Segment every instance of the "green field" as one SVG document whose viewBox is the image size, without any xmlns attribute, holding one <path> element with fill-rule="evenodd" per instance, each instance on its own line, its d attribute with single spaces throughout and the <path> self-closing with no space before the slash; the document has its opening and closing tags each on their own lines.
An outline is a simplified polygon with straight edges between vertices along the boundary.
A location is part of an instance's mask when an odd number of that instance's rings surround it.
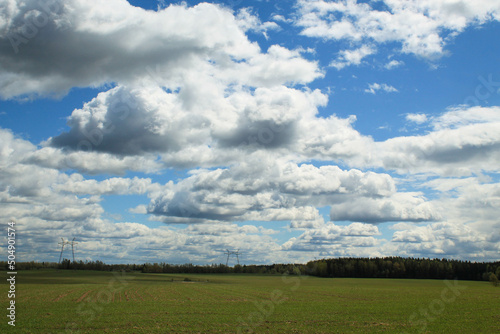
<svg viewBox="0 0 500 334">
<path fill-rule="evenodd" d="M 500 333 L 500 290 L 485 282 L 457 281 L 376 279 L 344 279 L 297 276 L 154 274 L 131 273 L 117 274 L 107 272 L 34 270 L 18 272 L 16 290 L 16 328 L 9 326 L 5 315 L 0 327 L 0 333 L 235 333 L 469 333 Z M 7 287 L 1 297 L 2 305 L 7 305 Z"/>
</svg>

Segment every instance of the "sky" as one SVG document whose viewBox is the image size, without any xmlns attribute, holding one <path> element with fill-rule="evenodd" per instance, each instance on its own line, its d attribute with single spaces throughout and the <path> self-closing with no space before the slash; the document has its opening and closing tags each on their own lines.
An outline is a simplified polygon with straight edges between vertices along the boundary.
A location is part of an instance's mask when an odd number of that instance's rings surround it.
<svg viewBox="0 0 500 334">
<path fill-rule="evenodd" d="M 241 264 L 302 263 L 319 258 L 399 256 L 487 261 L 500 261 L 500 0 L 291 0 L 281 1 L 237 0 L 206 2 L 192 1 L 0 0 L 0 222 L 16 222 L 17 261 L 59 261 L 61 240 L 75 240 L 75 259 L 112 263 L 137 263 L 154 262 L 208 264 L 226 262 L 225 250 L 238 251 Z M 7 238 L 1 238 L 2 252 L 6 254 Z M 62 257 L 72 258 L 67 247 Z"/>
</svg>

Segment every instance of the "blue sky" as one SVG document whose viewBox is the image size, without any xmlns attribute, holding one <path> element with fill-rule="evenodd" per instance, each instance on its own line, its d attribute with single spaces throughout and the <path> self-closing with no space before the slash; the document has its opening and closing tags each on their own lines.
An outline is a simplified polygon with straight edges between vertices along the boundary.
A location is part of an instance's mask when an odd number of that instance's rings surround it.
<svg viewBox="0 0 500 334">
<path fill-rule="evenodd" d="M 224 263 L 223 249 L 240 249 L 242 263 L 303 262 L 319 257 L 384 256 L 442 257 L 482 261 L 499 260 L 500 148 L 500 1 L 445 0 L 435 1 L 219 1 L 214 3 L 151 1 L 52 1 L 43 6 L 36 1 L 3 2 L 5 10 L 0 19 L 0 215 L 3 221 L 16 220 L 19 230 L 20 260 L 57 261 L 60 237 L 78 239 L 77 258 L 115 263 L 167 262 Z"/>
</svg>

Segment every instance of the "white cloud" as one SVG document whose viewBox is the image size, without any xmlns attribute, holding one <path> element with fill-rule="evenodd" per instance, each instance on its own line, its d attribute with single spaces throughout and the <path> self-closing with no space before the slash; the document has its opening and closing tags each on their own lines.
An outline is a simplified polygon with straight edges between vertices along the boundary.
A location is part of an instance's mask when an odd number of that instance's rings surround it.
<svg viewBox="0 0 500 334">
<path fill-rule="evenodd" d="M 500 205 L 500 184 L 487 177 L 477 176 L 479 177 L 437 179 L 425 182 L 422 186 L 431 188 L 439 191 L 439 198 L 433 201 L 439 212 L 450 221 L 466 224 L 474 226 L 476 230 L 488 231 L 490 232 L 495 231 L 493 234 L 499 235 L 498 228 L 500 225 L 498 221 L 498 205 Z"/>
<path fill-rule="evenodd" d="M 410 221 L 414 222 L 425 221 L 440 220 L 441 218 L 432 204 L 427 201 L 421 194 L 415 193 L 397 193 L 387 198 L 372 198 L 352 197 L 347 201 L 337 204 L 331 205 L 330 218 L 334 221 L 357 221 L 369 223 L 376 223 L 392 221 Z"/>
<path fill-rule="evenodd" d="M 72 174 L 68 181 L 63 184 L 52 186 L 55 191 L 66 192 L 75 194 L 90 195 L 98 195 L 119 194 L 123 195 L 130 194 L 143 194 L 159 189 L 159 185 L 155 184 L 152 184 L 151 179 L 142 179 L 135 177 L 131 179 L 125 178 L 110 178 L 102 181 L 90 180 L 84 180 L 80 174 Z"/>
<path fill-rule="evenodd" d="M 292 229 L 315 229 L 321 227 L 325 224 L 324 218 L 321 216 L 319 216 L 319 212 L 318 211 L 318 215 L 315 219 L 307 220 L 297 220 L 291 221 L 290 226 L 288 226 Z"/>
<path fill-rule="evenodd" d="M 394 169 L 402 173 L 435 173 L 441 175 L 469 175 L 483 171 L 493 171 L 497 170 L 500 157 L 500 137 L 498 116 L 500 112 L 499 107 L 483 108 L 475 107 L 463 110 L 455 110 L 449 111 L 431 121 L 436 130 L 424 135 L 392 138 L 383 142 L 375 144 L 374 150 L 379 153 L 372 156 L 374 164 L 389 169 Z"/>
<path fill-rule="evenodd" d="M 49 140 L 51 146 L 83 151 L 95 150 L 120 155 L 141 155 L 145 153 L 154 153 L 178 150 L 189 143 L 193 145 L 201 145 L 208 135 L 210 120 L 203 116 L 192 113 L 186 112 L 179 94 L 168 94 L 158 87 L 154 88 L 128 89 L 124 87 L 116 87 L 107 92 L 101 93 L 81 109 L 74 110 L 68 121 L 71 130 Z"/>
<path fill-rule="evenodd" d="M 404 65 L 404 61 L 392 60 L 391 61 L 384 65 L 384 69 L 385 68 L 389 70 L 391 70 L 393 69 Z"/>
<path fill-rule="evenodd" d="M 79 242 L 76 258 L 99 259 L 109 262 L 135 262 L 158 261 L 207 263 L 225 261 L 219 250 L 228 248 L 238 249 L 248 256 L 246 263 L 257 257 L 260 262 L 279 262 L 293 257 L 298 261 L 305 261 L 313 256 L 383 256 L 387 255 L 450 256 L 460 258 L 491 259 L 495 257 L 499 240 L 497 214 L 500 192 L 496 183 L 483 183 L 478 179 L 437 179 L 423 184 L 444 194 L 437 200 L 427 201 L 419 193 L 398 193 L 393 178 L 385 174 L 365 173 L 355 170 L 344 171 L 334 166 L 317 167 L 305 164 L 299 165 L 284 161 L 276 163 L 262 155 L 255 156 L 247 163 L 225 169 L 192 171 L 192 176 L 176 184 L 170 182 L 162 186 L 153 183 L 148 179 L 111 178 L 100 181 L 88 179 L 77 173 L 66 175 L 51 168 L 23 162 L 37 147 L 24 140 L 16 138 L 8 130 L 0 130 L 1 152 L 0 194 L 3 204 L 0 216 L 5 219 L 15 218 L 23 232 L 23 246 L 33 254 L 46 254 L 39 260 L 58 259 L 57 238 L 76 236 Z M 100 204 L 100 196 L 108 194 L 147 194 L 153 199 L 149 207 L 168 211 L 160 212 L 165 222 L 206 223 L 182 228 L 171 226 L 153 229 L 137 223 L 114 223 L 102 218 L 104 211 Z M 301 236 L 288 240 L 282 246 L 271 237 L 279 232 L 253 225 L 224 224 L 221 220 L 291 220 L 291 228 L 305 230 Z M 392 240 L 377 239 L 380 233 L 376 226 L 358 222 L 405 221 L 412 222 L 439 218 L 445 219 L 442 223 L 435 223 L 422 227 L 412 224 L 395 224 Z M 347 227 L 324 222 L 316 207 L 331 205 L 331 219 L 355 221 Z M 21 251 L 20 258 L 33 259 L 32 255 Z M 141 210 L 131 210 L 139 215 L 147 212 L 143 205 Z M 143 246 L 147 239 L 147 250 Z"/>
<path fill-rule="evenodd" d="M 99 85 L 108 82 L 128 82 L 148 75 L 146 67 L 151 64 L 158 64 L 163 68 L 178 74 L 174 69 L 195 66 L 200 58 L 214 56 L 220 48 L 237 58 L 245 57 L 258 51 L 258 47 L 248 41 L 230 12 L 209 4 L 201 4 L 192 8 L 181 6 L 170 6 L 158 12 L 152 12 L 131 6 L 127 1 L 113 0 L 105 3 L 94 1 L 72 1 L 71 3 L 55 2 L 53 7 L 58 8 L 34 37 L 19 46 L 19 51 L 15 53 L 5 32 L 1 37 L 4 47 L 0 52 L 2 56 L 2 75 L 0 79 L 0 87 L 4 98 L 25 94 L 39 94 L 64 93 L 70 87 Z M 23 17 L 30 9 L 37 10 L 40 4 L 36 1 L 28 1 L 23 4 L 19 3 L 12 8 L 6 21 L 8 25 L 1 31 L 7 31 L 11 34 L 23 34 Z M 40 47 L 45 50 L 43 55 L 33 56 Z M 175 24 L 180 20 L 185 23 L 181 25 Z M 60 43 L 49 43 L 55 39 Z M 21 83 L 14 78 L 23 79 Z"/>
<path fill-rule="evenodd" d="M 467 225 L 451 222 L 443 222 L 420 226 L 412 226 L 408 228 L 404 228 L 394 233 L 391 244 L 388 247 L 401 256 L 406 256 L 411 255 L 421 257 L 440 257 L 444 256 L 461 259 L 474 259 L 480 261 L 495 258 L 495 253 L 499 251 L 496 243 L 491 241 L 488 234 L 482 233 L 474 229 Z"/>
<path fill-rule="evenodd" d="M 424 255 L 447 254 L 484 259 L 496 258 L 500 241 L 498 221 L 499 187 L 493 177 L 474 177 L 484 172 L 497 172 L 500 159 L 500 108 L 456 106 L 435 117 L 424 114 L 406 114 L 406 120 L 419 124 L 430 123 L 429 132 L 418 136 L 397 137 L 379 143 L 355 130 L 356 115 L 342 118 L 318 111 L 328 105 L 328 94 L 302 86 L 324 76 L 317 63 L 303 58 L 305 50 L 273 45 L 264 51 L 244 34 L 249 31 L 261 33 L 279 28 L 276 23 L 263 23 L 247 9 L 235 14 L 214 4 L 172 5 L 157 12 L 142 10 L 119 0 L 104 3 L 93 1 L 54 2 L 54 16 L 15 53 L 6 33 L 22 33 L 23 17 L 36 18 L 36 1 L 8 2 L 1 21 L 0 92 L 3 99 L 28 95 L 63 94 L 73 87 L 97 86 L 112 82 L 111 87 L 72 112 L 68 119 L 69 129 L 41 143 L 41 147 L 13 135 L 9 130 L 0 129 L 0 218 L 18 220 L 26 247 L 36 256 L 52 246 L 51 259 L 57 259 L 57 238 L 77 235 L 81 251 L 91 258 L 131 261 L 221 262 L 219 249 L 239 249 L 262 262 L 310 259 L 311 255 L 336 256 Z M 340 51 L 330 65 L 339 69 L 363 64 L 385 44 L 396 42 L 400 51 L 428 58 L 442 55 L 448 37 L 474 25 L 498 19 L 498 5 L 487 1 L 413 1 L 386 0 L 389 11 L 374 11 L 369 4 L 352 1 L 299 1 L 303 35 L 346 41 L 352 49 Z M 154 229 L 138 223 L 109 221 L 101 202 L 105 195 L 147 195 L 150 204 L 139 202 L 122 210 L 130 214 L 148 214 L 150 220 L 187 224 L 162 226 Z M 290 221 L 289 229 L 303 230 L 302 234 L 281 244 L 273 237 L 283 232 L 235 221 Z M 187 178 L 161 185 L 154 182 L 156 175 L 172 167 L 191 169 Z M 382 239 L 376 223 L 397 222 L 391 241 Z M 414 181 L 416 172 L 423 181 L 411 185 L 431 189 L 432 198 L 414 190 L 405 190 L 405 181 Z M 368 86 L 367 93 L 398 92 L 392 85 L 374 82 Z M 346 227 L 325 221 L 318 209 L 328 207 L 331 220 L 354 222 Z M 373 167 L 397 172 L 399 181 L 384 172 L 365 171 Z M 130 172 L 152 173 L 151 178 L 125 177 Z M 98 181 L 82 174 L 122 174 L 118 177 L 101 176 Z M 384 68 L 391 69 L 404 63 L 392 59 Z M 429 175 L 449 177 L 426 182 Z M 284 17 L 274 16 L 275 21 L 284 22 Z M 416 224 L 436 220 L 440 223 Z"/>
<path fill-rule="evenodd" d="M 236 18 L 241 29 L 246 32 L 250 30 L 252 31 L 264 33 L 268 30 L 276 30 L 281 28 L 274 22 L 268 22 L 262 23 L 258 17 L 252 14 L 251 8 L 247 8 L 243 8 L 238 11 Z"/>
<path fill-rule="evenodd" d="M 361 64 L 362 60 L 366 57 L 375 53 L 376 51 L 372 46 L 364 45 L 359 48 L 352 50 L 343 50 L 339 52 L 339 55 L 336 60 L 332 61 L 330 64 L 331 67 L 335 67 L 338 71 L 348 66 L 355 65 L 357 66 Z"/>
<path fill-rule="evenodd" d="M 52 167 L 71 168 L 89 172 L 112 170 L 118 172 L 128 164 L 131 170 L 155 171 L 162 166 L 157 160 L 157 154 L 161 155 L 164 167 L 180 166 L 188 167 L 225 165 L 239 161 L 243 154 L 261 150 L 273 150 L 286 157 L 293 147 L 300 146 L 303 141 L 302 128 L 314 126 L 322 120 L 316 118 L 317 107 L 326 104 L 327 97 L 318 91 L 303 91 L 282 86 L 267 88 L 258 88 L 251 92 L 244 89 L 236 89 L 227 96 L 217 90 L 189 98 L 191 105 L 184 102 L 186 91 L 168 93 L 159 88 L 149 87 L 134 89 L 119 86 L 99 95 L 81 109 L 74 110 L 68 121 L 70 130 L 48 140 L 45 147 L 31 154 L 30 161 Z M 340 128 L 350 125 L 333 117 L 328 122 Z M 355 134 L 354 130 L 346 128 L 345 132 Z M 346 138 L 339 136 L 339 142 Z"/>
<path fill-rule="evenodd" d="M 394 87 L 390 85 L 388 85 L 384 83 L 381 84 L 377 83 L 372 83 L 371 85 L 370 83 L 368 89 L 365 89 L 366 94 L 367 93 L 375 94 L 380 90 L 388 93 L 397 92 L 399 91 Z"/>
<path fill-rule="evenodd" d="M 420 125 L 421 124 L 425 123 L 429 120 L 428 119 L 426 114 L 418 113 L 420 114 L 407 114 L 406 116 L 406 120 Z"/>
<path fill-rule="evenodd" d="M 330 222 L 323 225 L 307 230 L 298 237 L 292 238 L 283 245 L 283 250 L 312 253 L 321 256 L 337 257 L 340 256 L 377 256 L 376 248 L 381 242 L 373 237 L 381 234 L 376 226 L 369 224 L 353 223 L 349 225 L 345 226 L 336 225 Z"/>
<path fill-rule="evenodd" d="M 470 25 L 480 25 L 490 21 L 500 19 L 500 4 L 495 1 L 483 0 L 479 1 L 467 0 L 433 0 L 417 1 L 395 0 L 383 0 L 386 10 L 376 10 L 368 3 L 360 3 L 352 1 L 298 0 L 298 18 L 295 24 L 303 29 L 301 33 L 306 36 L 334 40 L 346 40 L 352 43 L 370 43 L 383 44 L 393 42 L 399 43 L 401 52 L 411 54 L 430 59 L 442 56 L 447 39 L 463 31 Z"/>
<path fill-rule="evenodd" d="M 123 175 L 128 171 L 134 171 L 150 173 L 154 173 L 164 168 L 164 164 L 157 161 L 157 157 L 153 155 L 131 156 L 118 156 L 93 150 L 89 152 L 83 151 L 73 151 L 50 147 L 44 147 L 40 149 L 29 153 L 24 156 L 23 162 L 40 166 L 62 170 L 76 170 L 80 172 L 94 175 L 104 173 Z"/>
<path fill-rule="evenodd" d="M 272 18 L 274 21 L 281 22 L 291 23 L 294 21 L 291 19 L 287 19 L 282 15 L 276 14 L 272 16 Z"/>
<path fill-rule="evenodd" d="M 496 106 L 488 107 L 471 107 L 461 106 L 457 107 L 451 108 L 440 116 L 432 119 L 432 124 L 435 130 L 454 129 L 469 125 L 485 123 L 500 123 L 500 107 Z"/>
<path fill-rule="evenodd" d="M 79 221 L 97 216 L 104 211 L 98 204 L 99 199 L 92 196 L 88 197 L 66 196 L 61 195 L 54 191 L 54 187 L 70 182 L 70 178 L 54 169 L 40 167 L 35 165 L 22 163 L 24 156 L 35 150 L 35 146 L 24 140 L 16 138 L 8 131 L 0 129 L 1 144 L 0 148 L 2 168 L 0 172 L 0 197 L 2 201 L 2 217 L 10 219 L 20 219 L 26 217 L 36 217 L 44 220 L 61 222 L 66 221 Z"/>
<path fill-rule="evenodd" d="M 244 32 L 249 29 L 275 29 L 278 25 L 270 22 L 260 25 L 257 18 L 244 9 L 237 18 L 229 10 L 213 4 L 203 3 L 193 7 L 182 5 L 172 5 L 157 12 L 148 11 L 132 6 L 124 0 L 112 0 L 105 3 L 97 1 L 74 1 L 70 3 L 54 2 L 54 10 L 35 36 L 17 46 L 18 52 L 11 45 L 12 36 L 22 36 L 24 27 L 23 17 L 27 13 L 35 13 L 40 5 L 37 0 L 20 3 L 11 3 L 5 17 L 0 54 L 2 61 L 0 79 L 0 90 L 2 98 L 9 98 L 25 94 L 38 95 L 65 94 L 70 87 L 98 86 L 107 83 L 131 84 L 140 81 L 151 81 L 174 90 L 179 89 L 179 80 L 184 81 L 190 77 L 197 78 L 199 73 L 209 71 L 208 76 L 214 74 L 214 68 L 239 83 L 254 85 L 272 77 L 277 85 L 283 80 L 291 82 L 307 82 L 320 75 L 315 65 L 302 59 L 295 54 L 287 54 L 283 47 L 271 47 L 269 57 L 275 61 L 276 71 L 271 67 L 259 70 L 258 66 L 267 66 L 266 54 L 262 54 L 258 45 L 249 41 Z M 246 69 L 248 73 L 242 76 L 233 76 L 235 67 L 240 72 Z M 291 69 L 292 73 L 284 74 L 280 67 Z M 43 48 L 44 54 L 36 53 Z M 50 43 L 56 39 L 59 43 Z"/>
<path fill-rule="evenodd" d="M 311 165 L 298 166 L 292 163 L 283 163 L 259 156 L 258 164 L 246 162 L 225 170 L 201 171 L 178 183 L 169 185 L 158 197 L 152 199 L 148 211 L 153 214 L 165 217 L 162 221 L 175 223 L 184 222 L 197 222 L 219 220 L 236 221 L 255 220 L 292 220 L 291 228 L 304 228 L 320 224 L 316 207 L 331 206 L 331 220 L 346 220 L 376 223 L 386 221 L 414 221 L 435 220 L 437 216 L 430 205 L 418 194 L 396 192 L 394 181 L 387 174 L 365 173 L 355 170 L 343 171 L 335 166 L 315 167 Z"/>
<path fill-rule="evenodd" d="M 352 127 L 357 117 L 353 115 L 346 119 L 340 119 L 334 116 L 326 118 L 319 118 L 306 121 L 300 123 L 301 129 L 300 133 L 302 137 L 299 142 L 298 152 L 308 158 L 326 160 L 342 160 L 354 164 L 354 161 L 363 160 L 366 155 L 370 153 L 368 149 L 373 146 L 373 140 L 369 137 L 362 135 Z"/>
<path fill-rule="evenodd" d="M 10 131 L 0 129 L 0 207 L 0 218 L 4 220 L 15 219 L 17 228 L 23 237 L 19 239 L 20 248 L 18 254 L 19 260 L 57 261 L 59 256 L 58 243 L 61 237 L 66 239 L 75 237 L 78 243 L 76 251 L 76 259 L 101 260 L 109 263 L 124 262 L 133 263 L 169 261 L 167 262 L 223 263 L 221 250 L 228 248 L 241 249 L 246 263 L 259 259 L 259 263 L 270 263 L 286 258 L 281 252 L 281 246 L 271 237 L 279 231 L 252 225 L 241 226 L 218 222 L 214 225 L 193 226 L 185 228 L 167 227 L 151 228 L 142 224 L 127 222 L 112 222 L 104 218 L 105 212 L 100 203 L 102 195 L 147 194 L 154 197 L 166 187 L 153 183 L 150 179 L 130 178 L 110 178 L 99 181 L 88 179 L 77 173 L 66 174 L 49 167 L 38 166 L 32 163 L 23 164 L 24 156 L 37 149 L 34 145 L 22 139 L 16 138 Z M 71 257 L 66 253 L 63 257 Z"/>
</svg>

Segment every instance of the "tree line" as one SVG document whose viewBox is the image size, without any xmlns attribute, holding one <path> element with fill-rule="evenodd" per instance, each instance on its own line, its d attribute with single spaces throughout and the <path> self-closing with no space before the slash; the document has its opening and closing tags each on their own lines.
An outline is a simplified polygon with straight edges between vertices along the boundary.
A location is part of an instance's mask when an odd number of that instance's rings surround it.
<svg viewBox="0 0 500 334">
<path fill-rule="evenodd" d="M 242 273 L 247 274 L 269 274 L 308 275 L 321 277 L 380 278 L 436 279 L 489 280 L 498 285 L 498 277 L 500 277 L 500 262 L 477 262 L 443 259 L 410 258 L 396 257 L 386 257 L 382 258 L 333 258 L 310 261 L 305 264 L 240 265 L 230 267 L 223 264 L 198 265 L 188 264 L 149 263 L 139 264 L 106 264 L 101 261 L 71 261 L 65 258 L 61 263 L 47 262 L 16 262 L 16 270 L 59 269 L 138 272 L 149 273 L 159 273 L 228 274 Z M 1 261 L 0 265 L 7 269 L 7 262 Z"/>
<path fill-rule="evenodd" d="M 342 277 L 365 278 L 397 278 L 420 279 L 450 279 L 473 280 L 490 280 L 491 275 L 500 276 L 500 262 L 476 262 L 456 260 L 442 259 L 411 258 L 395 257 L 386 257 L 384 258 L 336 258 L 316 260 L 307 263 L 310 275 L 322 277 Z"/>
</svg>

